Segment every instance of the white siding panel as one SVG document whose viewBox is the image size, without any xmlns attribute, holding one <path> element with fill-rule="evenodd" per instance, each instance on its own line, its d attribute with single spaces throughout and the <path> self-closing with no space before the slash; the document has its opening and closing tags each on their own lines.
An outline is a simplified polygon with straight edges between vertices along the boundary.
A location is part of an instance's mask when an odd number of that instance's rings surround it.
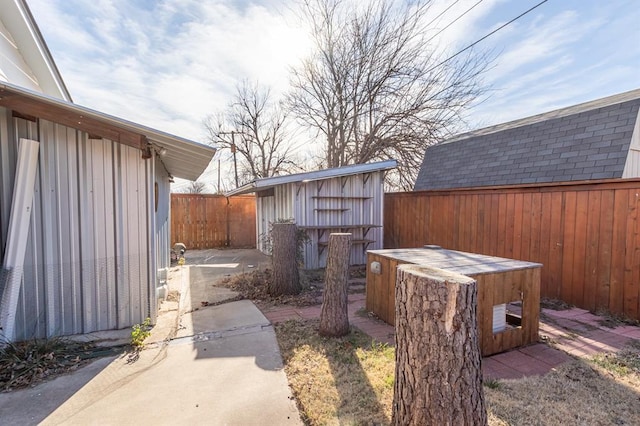
<svg viewBox="0 0 640 426">
<path fill-rule="evenodd" d="M 23 58 L 18 47 L 10 33 L 0 20 L 0 79 L 36 91 L 41 92 L 42 90 L 38 84 L 37 80 L 32 71 Z"/>
</svg>

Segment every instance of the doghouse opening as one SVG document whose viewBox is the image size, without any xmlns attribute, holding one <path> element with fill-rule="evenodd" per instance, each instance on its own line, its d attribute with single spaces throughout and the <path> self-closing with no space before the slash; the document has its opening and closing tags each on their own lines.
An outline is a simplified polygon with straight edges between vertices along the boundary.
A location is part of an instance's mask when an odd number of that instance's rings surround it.
<svg viewBox="0 0 640 426">
<path fill-rule="evenodd" d="M 494 334 L 500 333 L 506 330 L 521 327 L 522 325 L 522 300 L 518 300 L 507 303 L 493 306 L 493 322 L 492 329 Z"/>
</svg>

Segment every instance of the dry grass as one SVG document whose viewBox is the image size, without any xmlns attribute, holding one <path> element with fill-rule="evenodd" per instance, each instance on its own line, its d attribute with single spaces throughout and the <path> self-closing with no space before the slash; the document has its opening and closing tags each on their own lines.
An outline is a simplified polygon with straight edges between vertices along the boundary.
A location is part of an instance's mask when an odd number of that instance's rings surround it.
<svg viewBox="0 0 640 426">
<path fill-rule="evenodd" d="M 391 415 L 391 405 L 393 396 L 394 352 L 393 348 L 373 341 L 370 337 L 356 330 L 342 338 L 328 338 L 320 337 L 317 332 L 318 320 L 311 321 L 287 321 L 276 326 L 276 331 L 284 360 L 286 373 L 304 420 L 308 425 L 365 424 L 389 424 Z"/>
<path fill-rule="evenodd" d="M 305 280 L 303 276 L 301 280 L 302 286 L 302 292 L 297 295 L 287 295 L 275 297 L 271 296 L 268 292 L 268 285 L 272 278 L 272 273 L 271 269 L 265 269 L 233 275 L 218 282 L 214 285 L 227 287 L 239 293 L 245 298 L 251 300 L 261 308 L 277 305 L 283 305 L 306 306 L 314 305 L 319 303 L 317 299 L 322 295 L 322 288 L 312 281 Z"/>
<path fill-rule="evenodd" d="M 563 365 L 544 376 L 500 381 L 500 386 L 493 388 L 485 387 L 485 395 L 490 416 L 490 424 L 497 425 L 517 424 L 522 425 L 640 425 L 640 378 L 638 374 L 620 375 L 603 368 L 590 361 L 576 360 Z"/>
<path fill-rule="evenodd" d="M 253 271 L 234 275 L 225 278 L 214 284 L 217 286 L 224 286 L 240 293 L 243 298 L 250 299 L 261 308 L 266 308 L 281 305 L 290 305 L 302 307 L 320 304 L 324 286 L 324 269 L 310 270 L 300 270 L 300 278 L 302 289 L 301 293 L 297 295 L 289 295 L 274 297 L 267 292 L 268 286 L 272 279 L 272 270 L 268 268 L 265 269 Z M 366 272 L 363 266 L 350 267 L 350 278 L 363 278 Z M 349 293 L 363 293 L 365 288 L 355 288 L 365 286 L 362 284 L 349 289 Z"/>
<path fill-rule="evenodd" d="M 317 333 L 317 321 L 288 321 L 275 327 L 281 348 L 289 381 L 306 424 L 313 425 L 354 424 L 390 424 L 393 396 L 394 348 L 374 342 L 367 336 L 357 331 L 342 339 L 321 338 Z M 640 344 L 634 344 L 616 354 L 599 355 L 590 360 L 576 360 L 561 366 L 544 376 L 510 380 L 488 380 L 484 386 L 490 425 L 640 425 Z"/>
<path fill-rule="evenodd" d="M 90 343 L 80 343 L 58 338 L 35 340 L 13 343 L 6 343 L 0 349 L 0 392 L 8 392 L 13 390 L 31 386 L 41 382 L 58 376 L 62 374 L 69 373 L 88 363 L 91 359 L 104 356 L 110 356 L 122 352 L 123 348 L 119 347 L 109 348 L 103 348 L 97 347 Z"/>
</svg>

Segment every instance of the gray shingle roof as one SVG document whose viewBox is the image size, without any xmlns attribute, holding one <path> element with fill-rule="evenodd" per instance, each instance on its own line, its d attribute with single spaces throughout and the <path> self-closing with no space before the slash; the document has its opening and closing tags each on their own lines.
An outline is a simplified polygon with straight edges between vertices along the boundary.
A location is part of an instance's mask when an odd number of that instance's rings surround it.
<svg viewBox="0 0 640 426">
<path fill-rule="evenodd" d="M 640 105 L 640 89 L 598 100 L 462 134 L 427 149 L 414 189 L 419 190 L 549 182 L 558 182 L 622 177 L 624 167 Z"/>
</svg>

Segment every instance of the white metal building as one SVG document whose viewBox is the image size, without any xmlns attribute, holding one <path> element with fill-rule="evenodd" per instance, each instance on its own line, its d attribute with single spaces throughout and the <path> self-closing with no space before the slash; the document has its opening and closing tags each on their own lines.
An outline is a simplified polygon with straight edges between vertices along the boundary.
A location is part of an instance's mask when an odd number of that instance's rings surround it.
<svg viewBox="0 0 640 426">
<path fill-rule="evenodd" d="M 174 176 L 194 180 L 205 170 L 216 150 L 212 148 L 73 104 L 24 2 L 20 0 L 0 0 L 0 191 L 0 339 L 16 340 L 74 334 L 128 327 L 156 314 L 158 290 L 163 284 L 169 264 L 170 182 Z"/>
<path fill-rule="evenodd" d="M 311 241 L 305 245 L 304 256 L 304 267 L 308 269 L 322 268 L 326 265 L 328 237 L 331 232 L 352 232 L 352 247 L 350 264 L 355 265 L 366 263 L 366 250 L 371 249 L 379 249 L 383 247 L 383 188 L 385 171 L 395 168 L 397 164 L 394 159 L 375 163 L 360 164 L 305 173 L 274 177 L 257 180 L 225 194 L 229 196 L 250 193 L 256 193 L 257 225 L 257 247 L 265 252 L 264 236 L 268 234 L 270 224 L 279 220 L 293 219 L 300 229 L 305 229 Z"/>
</svg>

